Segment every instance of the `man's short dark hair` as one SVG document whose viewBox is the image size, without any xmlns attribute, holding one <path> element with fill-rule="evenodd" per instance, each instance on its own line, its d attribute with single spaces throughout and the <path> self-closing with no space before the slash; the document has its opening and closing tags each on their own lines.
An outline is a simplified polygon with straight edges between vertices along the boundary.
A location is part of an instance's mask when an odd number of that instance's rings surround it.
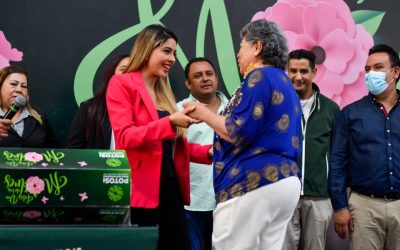
<svg viewBox="0 0 400 250">
<path fill-rule="evenodd" d="M 398 53 L 391 47 L 385 44 L 376 44 L 378 45 L 374 45 L 369 51 L 369 55 L 376 53 L 383 52 L 388 54 L 392 65 L 390 66 L 394 67 L 396 66 L 400 66 L 400 61 Z"/>
<path fill-rule="evenodd" d="M 196 57 L 198 58 L 194 58 L 189 61 L 186 66 L 184 71 L 185 73 L 185 78 L 188 79 L 189 77 L 189 73 L 190 67 L 193 63 L 200 62 L 208 62 L 212 67 L 214 71 L 215 74 L 216 72 L 216 70 L 214 65 L 209 59 L 202 57 Z"/>
<path fill-rule="evenodd" d="M 388 54 L 391 63 L 391 67 L 400 67 L 400 61 L 399 54 L 391 47 L 385 44 L 376 44 L 378 45 L 374 45 L 369 51 L 368 55 L 372 55 L 371 54 L 383 52 Z M 400 77 L 396 79 L 396 82 L 398 82 L 400 78 Z"/>
<path fill-rule="evenodd" d="M 309 61 L 309 65 L 311 69 L 313 69 L 315 68 L 315 64 L 316 58 L 315 54 L 311 51 L 306 50 L 302 49 L 297 49 L 299 50 L 294 50 L 289 53 L 288 57 L 288 61 L 290 61 L 292 59 L 298 59 L 298 60 L 302 59 L 306 59 Z"/>
</svg>

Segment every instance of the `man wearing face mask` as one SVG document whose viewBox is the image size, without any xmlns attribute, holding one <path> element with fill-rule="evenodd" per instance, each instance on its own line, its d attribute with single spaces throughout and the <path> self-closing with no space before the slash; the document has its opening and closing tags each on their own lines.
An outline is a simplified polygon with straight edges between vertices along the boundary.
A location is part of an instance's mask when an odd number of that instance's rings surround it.
<svg viewBox="0 0 400 250">
<path fill-rule="evenodd" d="M 335 214 L 334 216 L 335 230 L 342 239 L 350 237 L 351 249 L 385 249 L 400 249 L 400 179 L 400 105 L 399 92 L 396 88 L 400 72 L 400 61 L 399 56 L 394 49 L 386 45 L 380 44 L 371 48 L 365 67 L 366 72 L 365 79 L 366 85 L 369 90 L 368 95 L 344 108 L 340 113 L 336 122 L 333 132 L 328 183 L 328 189 Z M 350 198 L 347 200 L 346 186 L 351 188 Z"/>
</svg>

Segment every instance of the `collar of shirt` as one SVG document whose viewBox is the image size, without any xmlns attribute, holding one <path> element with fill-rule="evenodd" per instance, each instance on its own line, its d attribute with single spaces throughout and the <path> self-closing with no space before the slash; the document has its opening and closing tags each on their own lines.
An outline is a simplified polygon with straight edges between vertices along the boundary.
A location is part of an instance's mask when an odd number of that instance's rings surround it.
<svg viewBox="0 0 400 250">
<path fill-rule="evenodd" d="M 32 116 L 31 115 L 27 107 L 26 106 L 24 107 L 23 108 L 19 117 L 15 123 L 16 124 L 22 120 L 28 117 L 28 116 Z M 3 117 L 5 113 L 4 113 L 2 109 L 0 109 L 0 116 Z"/>
<path fill-rule="evenodd" d="M 368 94 L 370 95 L 368 95 L 371 100 L 372 98 L 372 103 L 379 107 L 385 117 L 385 119 L 388 115 L 387 111 L 383 104 L 382 104 L 378 102 L 377 101 L 375 96 L 370 93 Z M 398 90 L 396 90 L 396 91 L 398 95 L 397 102 L 394 106 L 394 107 L 397 106 L 400 101 L 400 91 Z"/>
<path fill-rule="evenodd" d="M 219 98 L 221 103 L 220 104 L 219 109 L 218 107 L 217 113 L 221 112 L 225 107 L 229 100 L 227 98 L 222 92 L 218 91 L 216 93 L 218 98 Z M 197 101 L 197 99 L 190 93 L 189 97 L 188 98 L 189 100 L 187 101 Z"/>
</svg>

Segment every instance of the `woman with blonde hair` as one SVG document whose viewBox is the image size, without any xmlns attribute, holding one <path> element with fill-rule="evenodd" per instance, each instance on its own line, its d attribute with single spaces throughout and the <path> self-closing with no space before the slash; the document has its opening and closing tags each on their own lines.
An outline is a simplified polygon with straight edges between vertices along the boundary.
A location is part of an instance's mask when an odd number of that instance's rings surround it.
<svg viewBox="0 0 400 250">
<path fill-rule="evenodd" d="M 189 175 L 189 161 L 211 164 L 210 151 L 210 145 L 204 146 L 188 143 L 185 137 L 185 129 L 197 121 L 186 115 L 192 110 L 188 109 L 179 112 L 176 107 L 175 99 L 167 80 L 167 75 L 170 69 L 174 65 L 177 41 L 176 35 L 168 29 L 160 25 L 150 25 L 143 29 L 137 37 L 130 56 L 130 60 L 124 74 L 113 76 L 109 84 L 107 95 L 107 106 L 112 127 L 115 135 L 116 149 L 125 149 L 131 168 L 132 189 L 131 196 L 131 223 L 139 225 L 159 225 L 158 249 L 190 249 L 189 239 L 184 215 L 183 204 L 190 204 Z"/>
<path fill-rule="evenodd" d="M 14 147 L 37 148 L 53 148 L 58 147 L 58 144 L 48 120 L 46 114 L 31 105 L 29 97 L 28 86 L 28 73 L 22 68 L 15 65 L 10 65 L 0 70 L 0 139 L 0 147 Z M 10 119 L 2 119 L 11 106 L 15 101 L 18 96 L 23 96 L 22 100 L 26 100 L 26 104 L 16 112 L 16 114 Z"/>
</svg>

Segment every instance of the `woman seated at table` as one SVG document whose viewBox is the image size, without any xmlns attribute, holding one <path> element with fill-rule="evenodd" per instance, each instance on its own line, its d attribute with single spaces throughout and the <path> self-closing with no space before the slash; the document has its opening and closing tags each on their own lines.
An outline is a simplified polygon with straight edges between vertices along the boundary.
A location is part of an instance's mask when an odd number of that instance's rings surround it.
<svg viewBox="0 0 400 250">
<path fill-rule="evenodd" d="M 28 75 L 26 71 L 19 66 L 11 65 L 0 70 L 0 147 L 49 148 L 59 147 L 48 120 L 46 114 L 31 105 L 29 98 L 28 85 Z M 26 101 L 26 104 L 16 112 L 16 114 L 10 119 L 3 119 L 4 116 L 11 107 L 18 96 L 22 96 Z"/>
</svg>

